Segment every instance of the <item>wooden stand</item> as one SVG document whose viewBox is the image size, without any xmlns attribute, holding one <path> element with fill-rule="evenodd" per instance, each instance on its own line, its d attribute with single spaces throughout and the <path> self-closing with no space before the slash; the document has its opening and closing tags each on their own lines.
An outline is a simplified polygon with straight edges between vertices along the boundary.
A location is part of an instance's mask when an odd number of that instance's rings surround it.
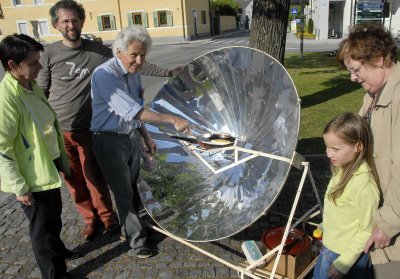
<svg viewBox="0 0 400 279">
<path fill-rule="evenodd" d="M 322 204 L 318 194 L 316 186 L 309 167 L 309 162 L 305 162 L 303 157 L 296 153 L 291 162 L 291 165 L 303 171 L 302 175 L 288 219 L 283 237 L 281 243 L 258 260 L 252 264 L 244 263 L 236 265 L 208 252 L 193 244 L 166 231 L 156 226 L 149 224 L 149 227 L 183 244 L 202 253 L 207 256 L 237 271 L 240 278 L 244 279 L 246 276 L 257 279 L 266 278 L 288 278 L 275 273 L 279 262 L 280 257 L 290 230 L 301 223 L 306 223 L 314 226 L 318 225 L 309 221 L 309 220 L 322 213 Z M 295 222 L 292 224 L 293 219 L 303 188 L 306 177 L 308 177 L 311 183 L 317 202 L 317 204 L 308 211 Z M 275 261 L 271 272 L 256 267 L 261 265 L 268 258 L 276 254 Z M 316 259 L 314 259 L 310 264 L 297 279 L 300 279 L 305 277 L 315 265 Z M 257 153 L 258 156 L 263 156 L 264 154 Z"/>
<path fill-rule="evenodd" d="M 308 266 L 304 269 L 302 273 L 297 276 L 296 279 L 302 279 L 306 277 L 310 272 L 313 268 L 316 263 L 317 259 L 318 258 L 314 258 Z M 254 275 L 258 276 L 258 278 L 272 278 L 271 276 L 271 272 L 268 271 L 264 269 L 256 268 L 253 270 L 252 271 Z M 273 278 L 282 279 L 290 279 L 287 277 L 283 276 L 279 274 L 275 274 Z M 248 263 L 247 262 L 239 264 L 240 267 L 246 268 L 248 265 Z"/>
</svg>

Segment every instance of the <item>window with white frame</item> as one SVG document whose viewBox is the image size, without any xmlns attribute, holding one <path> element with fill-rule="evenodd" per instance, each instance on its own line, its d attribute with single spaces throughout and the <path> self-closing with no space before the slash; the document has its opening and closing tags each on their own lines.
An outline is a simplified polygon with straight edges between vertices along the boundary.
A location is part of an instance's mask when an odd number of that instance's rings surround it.
<svg viewBox="0 0 400 279">
<path fill-rule="evenodd" d="M 142 14 L 137 13 L 133 13 L 135 14 L 132 14 L 132 22 L 133 24 L 137 24 L 142 25 L 143 23 L 143 19 Z"/>
<path fill-rule="evenodd" d="M 12 0 L 13 6 L 21 6 L 22 4 L 22 0 Z"/>
<path fill-rule="evenodd" d="M 128 18 L 128 24 L 130 25 L 137 24 L 141 25 L 145 27 L 148 27 L 148 22 L 147 13 L 140 11 L 137 12 L 133 11 L 134 12 L 129 12 L 127 16 Z"/>
<path fill-rule="evenodd" d="M 40 5 L 44 4 L 44 0 L 34 0 L 34 4 L 36 5 Z"/>
<path fill-rule="evenodd" d="M 201 24 L 207 24 L 206 16 L 206 12 L 207 11 L 203 10 L 201 12 Z"/>
<path fill-rule="evenodd" d="M 49 35 L 50 35 L 49 26 L 47 19 L 39 19 L 38 22 L 38 29 L 40 36 Z"/>
<path fill-rule="evenodd" d="M 115 18 L 116 17 L 110 14 L 106 14 L 108 15 L 99 15 L 97 18 L 99 31 L 108 30 L 116 30 Z"/>
<path fill-rule="evenodd" d="M 160 27 L 173 26 L 173 15 L 172 11 L 162 10 L 158 11 L 153 12 L 153 16 L 154 24 L 155 27 Z"/>
<path fill-rule="evenodd" d="M 20 34 L 24 34 L 29 35 L 28 27 L 27 22 L 28 21 L 17 21 L 17 23 L 18 29 Z"/>
</svg>

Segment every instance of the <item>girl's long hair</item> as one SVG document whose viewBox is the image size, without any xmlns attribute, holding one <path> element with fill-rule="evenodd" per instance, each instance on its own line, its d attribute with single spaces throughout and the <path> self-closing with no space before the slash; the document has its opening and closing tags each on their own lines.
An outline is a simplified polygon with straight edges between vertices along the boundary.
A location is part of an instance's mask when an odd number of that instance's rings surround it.
<svg viewBox="0 0 400 279">
<path fill-rule="evenodd" d="M 335 174 L 340 170 L 342 170 L 342 174 L 337 184 L 327 193 L 329 199 L 336 203 L 336 199 L 342 195 L 347 184 L 352 177 L 354 173 L 364 161 L 366 162 L 378 187 L 379 187 L 379 179 L 375 164 L 373 157 L 373 150 L 372 133 L 369 124 L 359 115 L 350 112 L 346 112 L 337 116 L 326 125 L 323 134 L 331 132 L 349 144 L 352 145 L 360 144 L 360 149 L 358 153 L 351 162 L 344 166 L 339 167 L 331 166 L 332 173 Z"/>
</svg>

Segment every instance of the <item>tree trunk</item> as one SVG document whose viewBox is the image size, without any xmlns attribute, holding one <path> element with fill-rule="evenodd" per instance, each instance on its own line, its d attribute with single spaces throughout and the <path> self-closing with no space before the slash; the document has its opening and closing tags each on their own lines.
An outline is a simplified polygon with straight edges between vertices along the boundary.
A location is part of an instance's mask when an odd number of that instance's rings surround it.
<svg viewBox="0 0 400 279">
<path fill-rule="evenodd" d="M 258 49 L 267 53 L 275 58 L 283 64 L 284 60 L 287 28 L 290 4 L 290 0 L 253 0 L 253 8 L 251 28 L 249 46 Z"/>
</svg>

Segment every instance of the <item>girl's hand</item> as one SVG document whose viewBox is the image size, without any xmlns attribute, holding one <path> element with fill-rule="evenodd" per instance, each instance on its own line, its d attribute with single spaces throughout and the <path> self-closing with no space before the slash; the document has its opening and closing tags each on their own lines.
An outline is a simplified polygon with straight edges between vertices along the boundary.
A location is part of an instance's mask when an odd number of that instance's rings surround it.
<svg viewBox="0 0 400 279">
<path fill-rule="evenodd" d="M 34 200 L 31 192 L 29 191 L 24 195 L 20 196 L 16 196 L 17 201 L 18 201 L 27 206 L 32 206 L 34 202 Z"/>
<path fill-rule="evenodd" d="M 344 278 L 345 274 L 344 274 L 337 270 L 333 264 L 331 264 L 328 271 L 328 278 L 333 279 L 339 279 Z"/>
</svg>

